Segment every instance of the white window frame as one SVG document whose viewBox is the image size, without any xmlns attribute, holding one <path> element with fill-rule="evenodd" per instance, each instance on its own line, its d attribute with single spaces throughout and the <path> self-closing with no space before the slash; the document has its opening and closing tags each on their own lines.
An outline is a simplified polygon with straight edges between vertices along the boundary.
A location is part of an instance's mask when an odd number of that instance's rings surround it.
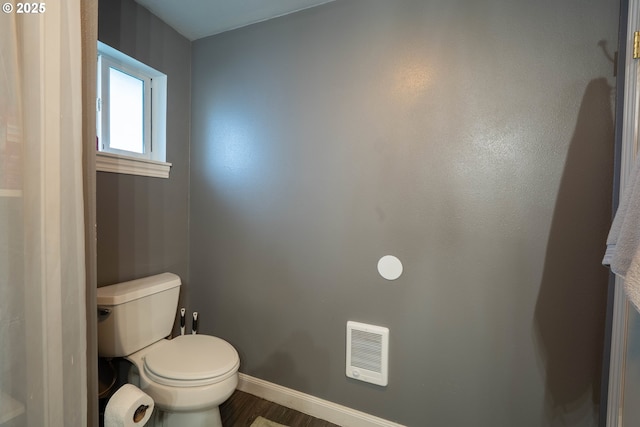
<svg viewBox="0 0 640 427">
<path fill-rule="evenodd" d="M 166 162 L 166 120 L 167 98 L 167 76 L 160 72 L 130 57 L 103 43 L 98 42 L 97 111 L 97 140 L 96 167 L 99 171 L 168 178 L 171 164 Z M 144 81 L 144 153 L 139 153 L 112 148 L 109 137 L 109 71 L 110 67 Z"/>
<path fill-rule="evenodd" d="M 101 94 L 98 113 L 101 118 L 100 122 L 99 143 L 100 144 L 99 151 L 108 152 L 121 155 L 148 159 L 152 159 L 152 143 L 151 120 L 152 106 L 151 97 L 153 79 L 147 74 L 141 72 L 133 67 L 128 66 L 105 55 L 98 55 L 98 66 L 101 70 L 100 77 Z M 112 142 L 110 132 L 110 95 L 110 81 L 111 77 L 110 68 L 143 81 L 143 142 L 142 153 L 118 149 L 111 146 Z"/>
</svg>

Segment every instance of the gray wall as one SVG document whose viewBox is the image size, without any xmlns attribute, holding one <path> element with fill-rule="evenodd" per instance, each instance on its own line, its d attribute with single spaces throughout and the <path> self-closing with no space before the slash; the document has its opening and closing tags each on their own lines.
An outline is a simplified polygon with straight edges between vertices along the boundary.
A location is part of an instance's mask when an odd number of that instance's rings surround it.
<svg viewBox="0 0 640 427">
<path fill-rule="evenodd" d="M 190 306 L 201 313 L 202 331 L 227 338 L 241 353 L 241 372 L 411 426 L 596 426 L 607 278 L 607 271 L 600 264 L 610 217 L 613 151 L 612 87 L 614 83 L 611 49 L 616 46 L 618 5 L 615 0 L 547 1 L 352 0 L 340 1 L 194 42 L 192 46 L 192 111 L 190 234 Z M 390 327 L 390 380 L 386 389 L 345 378 L 345 325 L 348 319 Z M 379 257 L 392 253 L 404 261 L 404 275 L 394 283 L 383 280 L 375 269 Z"/>
<path fill-rule="evenodd" d="M 97 176 L 97 216 L 98 286 L 168 271 L 178 274 L 183 280 L 182 299 L 185 300 L 188 281 L 188 210 L 190 114 L 190 94 L 191 84 L 190 67 L 191 43 L 148 11 L 130 0 L 101 0 L 99 4 L 98 39 L 166 74 L 168 78 L 167 145 L 167 162 L 173 163 L 169 179 L 154 178 L 99 172 Z"/>
</svg>

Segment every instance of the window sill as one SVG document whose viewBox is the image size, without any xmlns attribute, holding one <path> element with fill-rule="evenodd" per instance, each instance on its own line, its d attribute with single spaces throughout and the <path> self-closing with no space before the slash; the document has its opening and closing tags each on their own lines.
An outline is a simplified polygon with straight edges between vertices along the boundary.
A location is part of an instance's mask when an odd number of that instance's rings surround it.
<svg viewBox="0 0 640 427">
<path fill-rule="evenodd" d="M 156 161 L 152 160 L 142 159 L 101 152 L 96 152 L 96 171 L 134 175 L 163 178 L 169 178 L 169 174 L 172 164 L 170 163 Z"/>
</svg>

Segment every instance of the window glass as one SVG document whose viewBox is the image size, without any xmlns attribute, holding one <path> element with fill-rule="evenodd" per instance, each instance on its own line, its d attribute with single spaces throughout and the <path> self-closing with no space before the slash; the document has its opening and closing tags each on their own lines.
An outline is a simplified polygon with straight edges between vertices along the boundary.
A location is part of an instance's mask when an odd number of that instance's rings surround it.
<svg viewBox="0 0 640 427">
<path fill-rule="evenodd" d="M 109 67 L 109 140 L 111 148 L 144 154 L 144 81 L 111 67 Z"/>
</svg>

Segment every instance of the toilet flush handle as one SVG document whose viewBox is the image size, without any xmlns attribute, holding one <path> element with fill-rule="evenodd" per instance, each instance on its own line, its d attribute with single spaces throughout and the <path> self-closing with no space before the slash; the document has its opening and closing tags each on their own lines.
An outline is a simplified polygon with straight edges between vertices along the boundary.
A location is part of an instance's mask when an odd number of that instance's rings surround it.
<svg viewBox="0 0 640 427">
<path fill-rule="evenodd" d="M 98 321 L 100 322 L 106 320 L 106 318 L 108 318 L 111 313 L 111 309 L 106 308 L 102 307 L 98 307 L 97 311 L 98 317 Z"/>
</svg>

